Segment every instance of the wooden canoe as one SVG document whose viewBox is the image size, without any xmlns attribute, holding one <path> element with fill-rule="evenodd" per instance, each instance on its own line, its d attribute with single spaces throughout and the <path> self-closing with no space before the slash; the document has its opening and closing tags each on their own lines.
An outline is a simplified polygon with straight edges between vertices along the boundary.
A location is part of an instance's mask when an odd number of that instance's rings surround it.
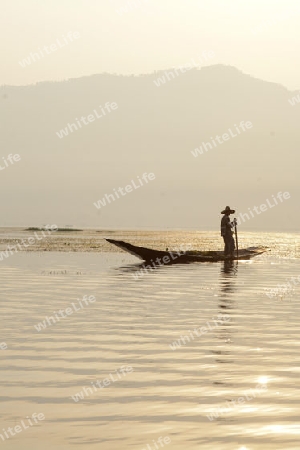
<svg viewBox="0 0 300 450">
<path fill-rule="evenodd" d="M 171 264 L 178 263 L 201 262 L 214 262 L 232 260 L 248 260 L 265 252 L 267 250 L 262 247 L 253 247 L 246 249 L 239 249 L 238 255 L 237 259 L 236 255 L 232 258 L 224 256 L 224 252 L 220 251 L 201 251 L 193 250 L 185 252 L 169 251 L 163 251 L 146 248 L 132 245 L 132 244 L 122 241 L 110 239 L 106 239 L 106 241 L 128 252 L 146 262 L 152 262 L 158 264 Z"/>
</svg>

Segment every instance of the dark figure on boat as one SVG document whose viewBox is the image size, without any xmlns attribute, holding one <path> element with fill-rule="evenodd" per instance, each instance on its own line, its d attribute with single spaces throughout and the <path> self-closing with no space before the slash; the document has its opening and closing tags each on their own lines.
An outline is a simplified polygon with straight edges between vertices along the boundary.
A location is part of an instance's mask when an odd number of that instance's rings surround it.
<svg viewBox="0 0 300 450">
<path fill-rule="evenodd" d="M 231 210 L 229 206 L 226 206 L 225 210 L 222 211 L 221 214 L 224 214 L 221 220 L 221 236 L 223 237 L 225 245 L 224 252 L 224 256 L 230 257 L 234 257 L 235 244 L 233 236 L 232 228 L 235 226 L 235 222 L 230 222 L 230 214 L 234 214 L 236 210 Z"/>
</svg>

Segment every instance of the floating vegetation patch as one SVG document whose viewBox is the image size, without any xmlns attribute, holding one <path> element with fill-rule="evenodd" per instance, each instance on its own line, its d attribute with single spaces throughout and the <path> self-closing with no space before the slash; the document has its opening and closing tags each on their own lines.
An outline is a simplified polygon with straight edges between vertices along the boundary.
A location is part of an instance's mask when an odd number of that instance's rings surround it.
<svg viewBox="0 0 300 450">
<path fill-rule="evenodd" d="M 83 231 L 82 229 L 68 228 L 59 228 L 55 231 L 58 232 L 76 232 Z M 24 230 L 25 231 L 47 231 L 48 229 L 49 228 L 41 227 L 30 227 Z"/>
</svg>

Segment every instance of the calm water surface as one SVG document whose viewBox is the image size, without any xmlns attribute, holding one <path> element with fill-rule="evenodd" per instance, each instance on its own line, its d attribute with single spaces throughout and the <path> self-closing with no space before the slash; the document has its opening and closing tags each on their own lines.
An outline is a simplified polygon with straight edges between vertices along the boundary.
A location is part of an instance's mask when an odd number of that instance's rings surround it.
<svg viewBox="0 0 300 450">
<path fill-rule="evenodd" d="M 300 283 L 294 283 L 291 290 L 269 299 L 265 290 L 300 276 L 300 234 L 261 234 L 249 233 L 242 236 L 243 246 L 258 244 L 268 245 L 271 251 L 250 261 L 229 263 L 203 263 L 162 267 L 136 280 L 133 275 L 140 267 L 134 257 L 106 245 L 100 253 L 26 252 L 16 254 L 1 262 L 1 342 L 5 342 L 8 348 L 0 351 L 1 413 L 0 432 L 16 426 L 35 412 L 45 414 L 45 419 L 0 443 L 6 450 L 65 449 L 137 449 L 157 450 L 154 444 L 160 436 L 170 438 L 171 442 L 163 447 L 172 450 L 199 449 L 208 450 L 300 450 L 300 360 L 299 301 Z M 159 233 L 141 233 L 137 234 L 140 242 L 159 249 L 170 243 L 192 242 L 195 248 L 220 246 L 220 239 L 215 234 L 209 244 L 206 234 L 197 237 L 177 232 L 161 239 Z M 73 304 L 79 309 L 37 332 L 35 325 Z M 213 325 L 203 334 L 196 335 L 192 330 L 212 324 L 219 314 L 226 315 L 227 320 Z M 190 343 L 187 338 L 175 351 L 170 346 L 182 336 L 190 336 Z M 95 302 L 78 306 L 84 295 L 97 297 Z M 93 388 L 98 379 L 102 384 L 105 377 L 111 382 L 103 387 Z M 122 366 L 132 366 L 132 371 L 121 374 Z M 265 387 L 261 392 L 254 391 L 258 384 Z M 82 398 L 72 399 L 77 393 L 82 393 Z"/>
</svg>

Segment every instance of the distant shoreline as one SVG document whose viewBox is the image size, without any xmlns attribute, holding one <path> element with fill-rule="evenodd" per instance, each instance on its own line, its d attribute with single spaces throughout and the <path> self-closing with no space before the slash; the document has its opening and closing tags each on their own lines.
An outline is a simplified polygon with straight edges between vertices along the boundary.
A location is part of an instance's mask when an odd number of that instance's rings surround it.
<svg viewBox="0 0 300 450">
<path fill-rule="evenodd" d="M 80 228 L 71 228 L 59 227 L 57 231 L 64 232 L 86 232 L 88 231 L 100 233 L 133 232 L 200 232 L 219 233 L 219 221 L 215 228 L 209 227 L 204 227 L 200 228 L 196 227 L 166 227 L 164 228 L 147 226 L 133 227 L 100 227 L 102 228 L 94 227 L 83 226 Z M 244 227 L 242 223 L 242 227 L 238 228 L 238 232 L 243 233 L 287 233 L 298 234 L 300 233 L 299 229 L 295 227 L 288 229 L 270 229 L 248 228 Z M 44 229 L 43 227 L 20 226 L 14 225 L 10 226 L 6 226 L 2 225 L 4 226 L 0 226 L 0 230 L 9 230 L 7 229 L 22 231 L 40 231 Z"/>
</svg>

